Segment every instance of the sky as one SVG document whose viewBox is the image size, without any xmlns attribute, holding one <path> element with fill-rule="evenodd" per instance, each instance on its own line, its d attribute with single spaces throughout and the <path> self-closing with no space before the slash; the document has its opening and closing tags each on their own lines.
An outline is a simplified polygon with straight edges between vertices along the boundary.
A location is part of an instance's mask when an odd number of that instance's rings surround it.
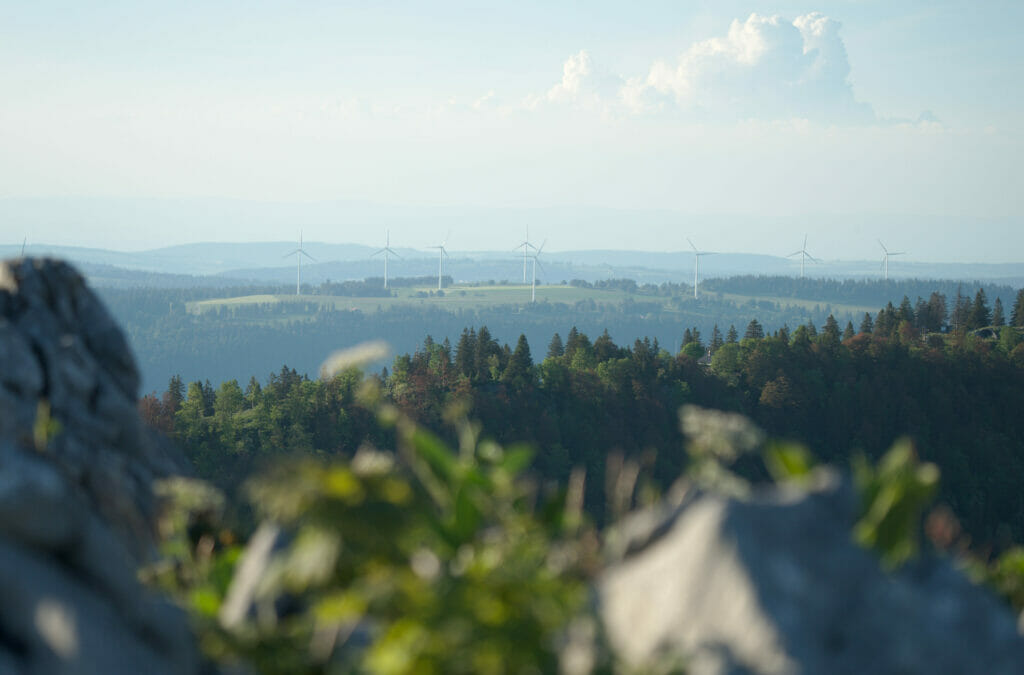
<svg viewBox="0 0 1024 675">
<path fill-rule="evenodd" d="M 526 227 L 553 250 L 592 248 L 682 250 L 692 238 L 705 250 L 788 254 L 807 236 L 811 254 L 833 259 L 876 258 L 879 239 L 921 261 L 1016 262 L 1024 260 L 1024 183 L 1019 161 L 1024 147 L 1024 60 L 1019 35 L 1024 3 L 919 1 L 562 3 L 380 2 L 0 2 L 0 239 L 132 250 L 195 241 L 282 240 L 302 229 L 307 240 L 378 244 L 389 227 L 393 244 L 427 246 L 447 237 L 454 249 L 503 249 L 518 244 Z"/>
</svg>

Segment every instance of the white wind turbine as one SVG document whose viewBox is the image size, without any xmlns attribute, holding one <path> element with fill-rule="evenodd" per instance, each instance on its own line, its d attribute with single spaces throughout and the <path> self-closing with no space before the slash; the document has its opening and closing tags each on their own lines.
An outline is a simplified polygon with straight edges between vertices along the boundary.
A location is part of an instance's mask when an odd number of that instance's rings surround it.
<svg viewBox="0 0 1024 675">
<path fill-rule="evenodd" d="M 400 259 L 404 259 L 396 252 L 389 247 L 389 230 L 386 230 L 386 243 L 384 247 L 371 255 L 373 257 L 382 253 L 384 254 L 384 288 L 388 289 L 388 260 L 390 255 L 394 255 Z"/>
<path fill-rule="evenodd" d="M 442 290 L 443 262 L 445 257 L 449 257 L 445 247 L 448 237 L 450 237 L 450 230 L 443 243 L 437 246 L 428 247 L 430 248 L 439 250 L 439 261 L 438 284 L 438 290 Z"/>
<path fill-rule="evenodd" d="M 302 248 L 302 233 L 300 229 L 300 235 L 298 248 L 281 257 L 288 257 L 294 255 L 297 257 L 297 271 L 296 296 L 300 295 L 301 279 L 301 266 L 302 256 L 305 256 L 314 262 L 317 261 Z"/>
<path fill-rule="evenodd" d="M 536 298 L 536 274 L 539 263 L 538 257 L 546 243 L 546 239 L 539 248 L 537 248 L 531 257 L 533 261 L 532 271 L 531 294 L 531 302 L 535 304 Z"/>
<path fill-rule="evenodd" d="M 801 279 L 804 278 L 804 268 L 806 260 L 810 259 L 813 262 L 820 262 L 820 260 L 813 257 L 806 250 L 807 236 L 806 233 L 803 245 L 801 249 L 786 257 L 791 257 L 799 255 L 801 256 Z"/>
<path fill-rule="evenodd" d="M 693 250 L 695 258 L 694 267 L 694 298 L 696 299 L 698 296 L 699 270 L 699 260 L 701 256 L 711 255 L 715 252 L 709 252 L 699 251 L 695 246 L 691 240 L 687 237 L 687 240 Z"/>
<path fill-rule="evenodd" d="M 529 241 L 529 231 L 527 226 L 526 231 L 526 238 L 523 242 L 516 246 L 513 250 L 523 249 L 523 283 L 525 284 L 527 280 L 527 261 L 530 256 L 529 253 L 532 248 L 536 253 L 540 250 Z"/>
<path fill-rule="evenodd" d="M 878 242 L 883 250 L 882 265 L 886 282 L 888 278 L 888 260 L 890 256 L 902 255 L 906 253 L 905 251 L 890 252 L 879 238 Z"/>
</svg>

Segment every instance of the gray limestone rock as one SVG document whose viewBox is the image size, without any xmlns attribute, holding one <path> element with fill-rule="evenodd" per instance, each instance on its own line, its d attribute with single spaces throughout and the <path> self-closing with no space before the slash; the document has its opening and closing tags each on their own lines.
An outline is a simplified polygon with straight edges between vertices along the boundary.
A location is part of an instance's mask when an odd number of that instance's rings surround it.
<svg viewBox="0 0 1024 675">
<path fill-rule="evenodd" d="M 136 396 L 139 379 L 127 342 L 103 306 L 76 271 L 59 261 L 24 259 L 0 263 L 0 673 L 190 673 L 199 671 L 199 656 L 183 613 L 139 586 L 135 570 L 155 556 L 156 536 L 154 525 L 157 502 L 151 487 L 155 479 L 186 472 L 183 459 L 143 426 L 136 411 Z"/>
<path fill-rule="evenodd" d="M 875 555 L 853 544 L 850 532 L 856 514 L 853 489 L 834 472 L 820 471 L 811 489 L 771 488 L 745 500 L 695 490 L 624 523 L 618 533 L 619 558 L 604 571 L 598 587 L 601 613 L 610 645 L 630 668 L 656 669 L 658 663 L 681 662 L 690 673 L 750 673 L 778 675 L 794 673 L 1024 673 L 1024 644 L 1011 611 L 985 590 L 972 584 L 946 559 L 923 559 L 894 574 L 883 572 Z"/>
</svg>

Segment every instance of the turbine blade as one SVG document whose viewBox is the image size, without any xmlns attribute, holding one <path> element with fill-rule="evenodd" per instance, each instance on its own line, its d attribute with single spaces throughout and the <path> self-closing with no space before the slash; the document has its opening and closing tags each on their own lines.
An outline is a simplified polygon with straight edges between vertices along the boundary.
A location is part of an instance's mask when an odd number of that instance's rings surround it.
<svg viewBox="0 0 1024 675">
<path fill-rule="evenodd" d="M 690 238 L 686 237 L 687 240 L 694 252 L 697 253 L 697 249 Z"/>
<path fill-rule="evenodd" d="M 542 250 L 546 244 L 546 238 L 542 243 L 540 247 L 536 249 L 535 257 L 540 254 Z"/>
<path fill-rule="evenodd" d="M 889 253 L 885 246 L 880 239 L 877 239 L 878 242 L 883 250 L 886 254 L 890 254 Z"/>
<path fill-rule="evenodd" d="M 283 255 L 282 258 L 289 257 L 298 253 L 299 253 L 300 249 L 296 249 L 292 251 Z"/>
<path fill-rule="evenodd" d="M 315 262 L 316 260 L 315 258 L 303 250 L 300 249 L 296 252 L 302 253 L 300 254 L 304 255 L 311 260 Z"/>
<path fill-rule="evenodd" d="M 790 254 L 787 256 L 785 257 L 791 257 L 803 254 L 805 252 L 801 250 Z"/>
</svg>

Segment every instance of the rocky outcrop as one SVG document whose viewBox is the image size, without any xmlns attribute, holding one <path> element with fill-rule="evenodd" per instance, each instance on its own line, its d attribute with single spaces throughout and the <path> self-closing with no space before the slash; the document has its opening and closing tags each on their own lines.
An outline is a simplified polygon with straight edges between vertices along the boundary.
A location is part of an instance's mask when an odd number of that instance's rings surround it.
<svg viewBox="0 0 1024 675">
<path fill-rule="evenodd" d="M 772 488 L 744 500 L 692 489 L 656 509 L 636 514 L 618 530 L 619 560 L 606 569 L 599 584 L 600 608 L 610 644 L 624 663 L 648 672 L 669 665 L 684 665 L 688 673 L 800 673 L 1019 673 L 1024 671 L 1024 644 L 1011 611 L 983 589 L 970 583 L 947 559 L 922 559 L 894 574 L 884 573 L 875 555 L 854 545 L 850 535 L 856 507 L 854 491 L 835 473 L 822 471 L 810 489 Z"/>
<path fill-rule="evenodd" d="M 154 479 L 181 472 L 173 452 L 143 426 L 136 411 L 138 376 L 126 339 L 79 274 L 63 262 L 23 259 L 0 264 L 0 673 L 106 673 L 121 672 L 170 673 L 195 672 L 198 659 L 183 613 L 145 591 L 136 580 L 137 568 L 155 554 L 154 516 L 157 505 L 151 486 Z"/>
</svg>

